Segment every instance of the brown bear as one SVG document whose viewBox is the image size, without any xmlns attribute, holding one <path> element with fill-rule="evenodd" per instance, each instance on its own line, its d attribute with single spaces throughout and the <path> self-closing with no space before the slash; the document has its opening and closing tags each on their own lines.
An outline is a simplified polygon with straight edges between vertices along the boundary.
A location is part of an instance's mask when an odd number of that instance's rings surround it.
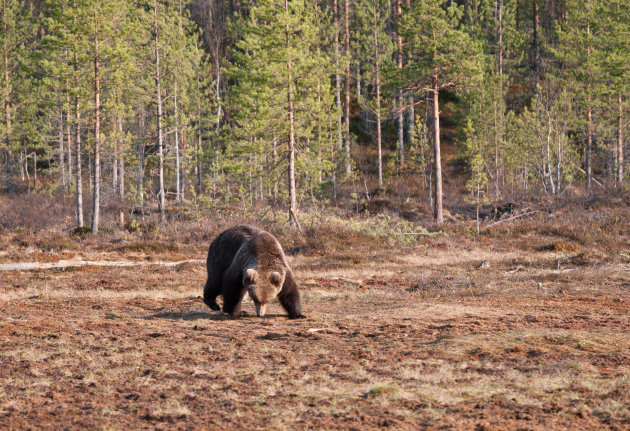
<svg viewBox="0 0 630 431">
<path fill-rule="evenodd" d="M 204 288 L 204 302 L 213 310 L 219 310 L 216 300 L 218 295 L 223 295 L 223 311 L 233 317 L 240 316 L 241 301 L 247 292 L 255 304 L 256 312 L 259 317 L 265 316 L 266 305 L 277 296 L 281 304 L 288 313 L 290 319 L 303 318 L 298 288 L 280 243 L 272 234 L 253 226 L 242 225 L 230 228 L 218 235 L 210 244 L 207 260 L 207 270 L 208 278 Z"/>
</svg>

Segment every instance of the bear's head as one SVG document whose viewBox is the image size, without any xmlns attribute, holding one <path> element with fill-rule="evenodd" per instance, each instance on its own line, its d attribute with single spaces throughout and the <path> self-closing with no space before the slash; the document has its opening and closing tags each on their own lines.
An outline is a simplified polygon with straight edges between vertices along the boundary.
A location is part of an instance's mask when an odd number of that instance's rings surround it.
<svg viewBox="0 0 630 431">
<path fill-rule="evenodd" d="M 285 276 L 283 271 L 281 272 L 273 270 L 269 271 L 260 271 L 250 268 L 245 271 L 243 278 L 243 284 L 255 305 L 257 315 L 262 318 L 265 314 L 267 304 L 273 300 L 281 291 Z"/>
</svg>

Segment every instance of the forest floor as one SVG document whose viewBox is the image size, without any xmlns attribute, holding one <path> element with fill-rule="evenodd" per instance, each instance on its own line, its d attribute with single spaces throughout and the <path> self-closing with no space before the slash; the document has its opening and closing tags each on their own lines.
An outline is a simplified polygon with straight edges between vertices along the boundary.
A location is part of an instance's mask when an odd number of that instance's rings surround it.
<svg viewBox="0 0 630 431">
<path fill-rule="evenodd" d="M 0 271 L 0 429 L 198 429 L 450 429 L 481 430 L 630 429 L 630 261 L 627 236 L 619 239 L 621 247 L 608 253 L 579 239 L 558 238 L 561 232 L 514 234 L 514 224 L 501 235 L 473 237 L 452 231 L 400 245 L 379 241 L 304 252 L 295 247 L 289 258 L 300 285 L 306 319 L 288 320 L 277 303 L 266 318 L 256 318 L 251 301 L 244 304 L 245 317 L 233 320 L 207 309 L 200 297 L 205 279 L 205 264 L 191 261 L 177 265 L 93 266 Z M 171 248 L 168 241 L 90 239 L 78 246 L 58 232 L 49 237 L 67 246 L 42 246 L 44 239 L 4 232 L 0 263 L 78 261 L 172 262 L 205 257 L 208 238 Z"/>
</svg>

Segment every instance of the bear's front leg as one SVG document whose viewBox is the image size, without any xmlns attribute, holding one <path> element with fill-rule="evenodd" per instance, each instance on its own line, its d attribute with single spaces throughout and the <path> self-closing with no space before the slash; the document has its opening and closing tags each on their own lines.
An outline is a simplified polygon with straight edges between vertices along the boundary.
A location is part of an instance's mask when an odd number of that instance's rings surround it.
<svg viewBox="0 0 630 431">
<path fill-rule="evenodd" d="M 209 278 L 204 288 L 204 292 L 203 301 L 210 309 L 214 311 L 218 311 L 221 309 L 217 303 L 216 298 L 221 292 L 221 284 L 213 283 L 210 278 Z"/>
<path fill-rule="evenodd" d="M 223 293 L 224 302 L 223 305 L 223 312 L 230 315 L 232 318 L 240 317 L 241 313 L 241 302 L 245 294 L 246 290 L 242 288 L 237 288 L 233 289 L 227 289 Z"/>
<path fill-rule="evenodd" d="M 279 301 L 288 314 L 289 319 L 305 318 L 301 311 L 301 303 L 299 291 L 296 283 L 291 272 L 287 272 L 282 289 L 278 296 Z"/>
<path fill-rule="evenodd" d="M 238 270 L 238 266 L 232 265 L 225 273 L 222 282 L 223 312 L 230 315 L 232 317 L 239 317 L 241 312 L 241 302 L 246 292 L 242 282 L 242 271 Z"/>
<path fill-rule="evenodd" d="M 223 312 L 228 314 L 233 317 L 239 317 L 241 314 L 241 302 L 247 290 L 243 286 L 243 277 L 240 271 L 229 268 L 223 277 Z"/>
</svg>

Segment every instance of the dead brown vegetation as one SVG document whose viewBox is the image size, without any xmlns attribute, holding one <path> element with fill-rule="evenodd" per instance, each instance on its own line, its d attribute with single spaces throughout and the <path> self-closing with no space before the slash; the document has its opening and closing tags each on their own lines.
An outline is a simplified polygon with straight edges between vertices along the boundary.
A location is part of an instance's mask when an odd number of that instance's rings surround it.
<svg viewBox="0 0 630 431">
<path fill-rule="evenodd" d="M 204 259 L 210 239 L 230 224 L 259 222 L 281 239 L 300 284 L 306 321 L 288 321 L 276 303 L 266 319 L 256 319 L 252 303 L 244 303 L 245 317 L 235 321 L 209 311 L 200 300 L 205 274 L 204 264 L 110 268 L 93 267 L 0 273 L 0 346 L 0 423 L 9 428 L 87 428 L 364 429 L 384 427 L 400 429 L 630 429 L 630 347 L 627 330 L 630 325 L 630 254 L 627 206 L 617 202 L 538 203 L 536 215 L 498 224 L 477 235 L 469 221 L 449 222 L 440 234 L 402 235 L 415 226 L 392 214 L 378 222 L 355 213 L 303 214 L 303 233 L 297 234 L 286 228 L 284 214 L 262 208 L 242 214 L 226 211 L 178 220 L 155 229 L 131 231 L 114 225 L 103 236 L 76 235 L 64 227 L 1 230 L 0 263 L 31 260 L 44 262 L 73 258 L 96 260 L 163 260 Z"/>
</svg>

